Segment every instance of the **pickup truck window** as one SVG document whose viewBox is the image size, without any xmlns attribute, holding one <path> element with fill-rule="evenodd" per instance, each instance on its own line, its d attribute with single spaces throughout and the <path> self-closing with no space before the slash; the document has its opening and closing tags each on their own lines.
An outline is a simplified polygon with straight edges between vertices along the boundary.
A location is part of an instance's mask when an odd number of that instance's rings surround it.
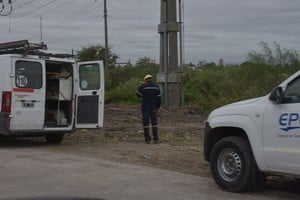
<svg viewBox="0 0 300 200">
<path fill-rule="evenodd" d="M 42 86 L 42 67 L 41 63 L 37 62 L 25 61 L 17 61 L 15 65 L 15 83 L 18 88 L 25 88 L 40 89 Z"/>
<path fill-rule="evenodd" d="M 300 77 L 297 78 L 290 83 L 288 85 L 284 95 L 284 102 L 287 103 L 300 103 Z"/>
</svg>

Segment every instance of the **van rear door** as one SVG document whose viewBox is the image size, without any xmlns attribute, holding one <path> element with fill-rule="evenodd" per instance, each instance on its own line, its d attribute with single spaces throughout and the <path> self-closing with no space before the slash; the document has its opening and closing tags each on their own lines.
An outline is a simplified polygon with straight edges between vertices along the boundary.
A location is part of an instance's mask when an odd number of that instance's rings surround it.
<svg viewBox="0 0 300 200">
<path fill-rule="evenodd" d="M 102 127 L 103 123 L 104 103 L 104 70 L 102 61 L 93 61 L 91 62 L 83 62 L 77 63 L 77 67 L 78 79 L 76 85 L 77 89 L 76 106 L 76 128 L 98 128 Z"/>
<path fill-rule="evenodd" d="M 26 59 L 12 58 L 12 91 L 11 118 L 10 129 L 13 131 L 27 131 L 42 130 L 44 125 L 45 107 L 45 81 L 43 77 L 45 77 L 45 67 L 44 61 L 31 59 Z"/>
</svg>

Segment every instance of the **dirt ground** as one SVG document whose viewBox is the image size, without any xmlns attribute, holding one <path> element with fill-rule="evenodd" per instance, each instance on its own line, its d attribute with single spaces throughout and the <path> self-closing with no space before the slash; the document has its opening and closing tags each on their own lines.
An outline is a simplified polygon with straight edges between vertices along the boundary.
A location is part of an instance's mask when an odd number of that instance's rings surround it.
<svg viewBox="0 0 300 200">
<path fill-rule="evenodd" d="M 161 108 L 158 113 L 159 132 L 160 144 L 144 144 L 143 131 L 141 120 L 140 106 L 129 106 L 114 104 L 105 105 L 104 126 L 101 130 L 87 129 L 83 129 L 77 130 L 74 134 L 65 136 L 64 141 L 59 145 L 45 145 L 45 138 L 8 139 L 2 138 L 0 142 L 0 147 L 31 147 L 35 146 L 44 150 L 97 158 L 113 161 L 146 166 L 202 176 L 210 176 L 209 164 L 203 158 L 203 144 L 204 124 L 206 116 L 189 107 L 174 109 Z M 299 190 L 300 182 L 290 177 L 268 177 L 268 187 L 300 194 Z"/>
<path fill-rule="evenodd" d="M 139 106 L 127 106 L 115 104 L 110 104 L 105 106 L 104 123 L 104 128 L 100 130 L 89 130 L 85 129 L 79 130 L 71 136 L 67 136 L 62 145 L 50 149 L 56 151 L 84 156 L 93 157 L 114 161 L 147 166 L 201 176 L 211 176 L 208 163 L 203 159 L 203 146 L 204 124 L 207 117 L 192 108 L 188 107 L 176 109 L 167 108 L 161 108 L 158 113 L 159 132 L 160 142 L 158 145 L 152 143 L 148 144 L 144 143 L 143 132 L 141 121 L 141 112 Z M 267 187 L 278 190 L 286 191 L 300 194 L 299 189 L 299 182 L 290 177 L 268 177 L 267 181 L 268 183 Z"/>
<path fill-rule="evenodd" d="M 89 130 L 85 129 L 79 130 L 73 135 L 65 138 L 62 145 L 59 146 L 54 150 L 75 154 L 128 163 L 149 166 L 197 175 L 205 176 L 209 176 L 209 165 L 203 159 L 203 124 L 206 118 L 201 115 L 191 108 L 169 109 L 161 108 L 158 113 L 159 132 L 160 144 L 145 144 L 143 137 L 143 130 L 141 122 L 141 114 L 139 106 L 128 106 L 113 104 L 105 105 L 104 124 L 103 130 Z"/>
</svg>

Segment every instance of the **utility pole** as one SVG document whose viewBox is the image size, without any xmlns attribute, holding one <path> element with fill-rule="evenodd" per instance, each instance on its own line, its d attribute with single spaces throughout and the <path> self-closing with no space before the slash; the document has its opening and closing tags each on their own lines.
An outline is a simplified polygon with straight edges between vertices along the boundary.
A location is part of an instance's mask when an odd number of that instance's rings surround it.
<svg viewBox="0 0 300 200">
<path fill-rule="evenodd" d="M 106 0 L 104 0 L 104 21 L 105 37 L 105 54 L 104 67 L 107 68 L 108 68 L 109 62 L 109 57 L 108 53 L 109 55 L 108 39 L 108 29 L 107 16 L 108 18 L 107 9 L 107 5 Z"/>
<path fill-rule="evenodd" d="M 42 16 L 40 16 L 40 39 L 41 45 L 43 42 L 43 27 L 42 20 Z"/>
<path fill-rule="evenodd" d="M 179 0 L 179 20 L 180 28 L 179 35 L 180 43 L 179 41 L 180 48 L 179 46 L 180 58 L 180 67 L 182 75 L 183 75 L 184 71 L 184 64 L 185 60 L 184 55 L 184 17 L 184 0 Z M 181 81 L 181 104 L 183 107 L 184 103 L 184 93 L 183 89 L 184 85 L 182 79 Z"/>
<path fill-rule="evenodd" d="M 161 0 L 161 22 L 158 27 L 158 31 L 160 35 L 160 68 L 159 73 L 157 77 L 158 82 L 162 91 L 163 101 L 166 106 L 175 107 L 179 107 L 182 103 L 182 77 L 183 73 L 179 66 L 178 57 L 178 33 L 180 30 L 180 23 L 177 22 L 177 0 Z"/>
</svg>

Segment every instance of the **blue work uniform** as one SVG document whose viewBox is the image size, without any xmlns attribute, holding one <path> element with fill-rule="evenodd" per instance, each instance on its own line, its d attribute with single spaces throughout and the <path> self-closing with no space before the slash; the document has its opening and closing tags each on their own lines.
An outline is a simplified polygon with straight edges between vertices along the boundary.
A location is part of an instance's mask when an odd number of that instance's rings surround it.
<svg viewBox="0 0 300 200">
<path fill-rule="evenodd" d="M 150 79 L 144 84 L 140 85 L 137 92 L 137 96 L 142 99 L 141 107 L 142 113 L 143 128 L 144 132 L 145 142 L 148 142 L 147 143 L 151 141 L 151 137 L 149 133 L 149 123 L 151 119 L 153 139 L 155 143 L 159 140 L 158 134 L 157 121 L 157 110 L 160 108 L 161 104 L 161 96 L 159 87 L 154 83 L 152 79 Z"/>
</svg>

